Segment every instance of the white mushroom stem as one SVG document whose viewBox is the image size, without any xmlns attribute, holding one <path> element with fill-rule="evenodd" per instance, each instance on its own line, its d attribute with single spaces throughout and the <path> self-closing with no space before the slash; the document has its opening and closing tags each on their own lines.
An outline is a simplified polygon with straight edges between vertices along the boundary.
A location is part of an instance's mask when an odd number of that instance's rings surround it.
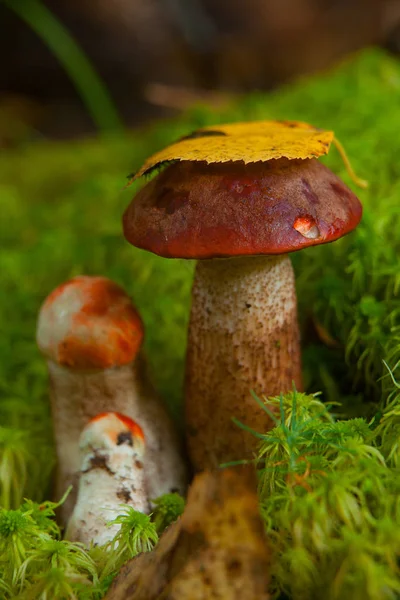
<svg viewBox="0 0 400 600">
<path fill-rule="evenodd" d="M 66 530 L 65 539 L 82 543 L 89 547 L 91 543 L 98 545 L 103 545 L 112 540 L 120 528 L 119 524 L 106 525 L 122 514 L 122 504 L 128 504 L 139 511 L 145 513 L 149 513 L 149 504 L 144 498 L 142 502 L 136 497 L 134 502 L 124 502 L 124 491 L 129 487 L 129 483 L 119 475 L 115 473 L 109 474 L 104 470 L 97 468 L 84 473 L 80 477 L 78 494 L 76 503 Z"/>
<path fill-rule="evenodd" d="M 52 410 L 58 460 L 56 491 L 57 497 L 61 497 L 71 483 L 74 487 L 60 511 L 60 519 L 64 524 L 68 519 L 75 502 L 80 461 L 78 444 L 81 431 L 88 421 L 99 413 L 110 411 L 120 412 L 140 423 L 146 438 L 146 455 L 144 461 L 144 468 L 149 498 L 154 499 L 161 495 L 173 491 L 185 493 L 187 474 L 179 443 L 172 422 L 154 390 L 143 374 L 144 367 L 142 359 L 137 358 L 132 364 L 103 370 L 89 371 L 79 371 L 60 366 L 52 361 L 48 361 L 50 381 Z"/>
<path fill-rule="evenodd" d="M 128 505 L 141 512 L 147 513 L 151 510 L 148 500 L 141 453 L 125 444 L 109 449 L 96 449 L 83 456 L 77 501 L 75 506 L 66 531 L 65 538 L 71 541 L 83 542 L 87 547 L 92 543 L 102 545 L 112 540 L 120 528 L 120 524 L 106 525 L 121 514 L 121 505 Z"/>
<path fill-rule="evenodd" d="M 261 434 L 271 428 L 272 421 L 251 396 L 251 389 L 259 396 L 272 396 L 291 390 L 294 383 L 301 390 L 301 370 L 299 336 L 294 275 L 290 260 L 287 255 L 204 260 L 198 262 L 193 287 L 186 367 L 185 402 L 189 452 L 196 470 L 214 467 L 228 461 L 252 458 L 260 440 L 232 423 L 232 416 Z"/>
</svg>

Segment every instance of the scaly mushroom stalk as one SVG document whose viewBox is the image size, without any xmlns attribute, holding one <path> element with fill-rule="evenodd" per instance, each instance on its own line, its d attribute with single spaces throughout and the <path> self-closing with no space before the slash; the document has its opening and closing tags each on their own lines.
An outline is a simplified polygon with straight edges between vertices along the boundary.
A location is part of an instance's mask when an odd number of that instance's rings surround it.
<svg viewBox="0 0 400 600">
<path fill-rule="evenodd" d="M 116 524 L 110 526 L 106 525 L 121 513 L 121 505 L 126 504 L 141 512 L 148 513 L 150 509 L 143 466 L 145 451 L 145 439 L 141 427 L 135 422 L 124 415 L 113 412 L 98 415 L 88 423 L 82 432 L 79 445 L 81 458 L 81 465 L 77 500 L 65 534 L 66 539 L 83 543 L 88 547 L 91 543 L 102 545 L 112 540 L 118 531 L 120 525 Z"/>
<path fill-rule="evenodd" d="M 75 487 L 60 510 L 60 521 L 65 524 L 75 503 L 77 478 L 80 463 L 78 446 L 79 436 L 87 421 L 102 412 L 116 411 L 140 422 L 146 436 L 146 451 L 145 470 L 149 497 L 154 498 L 172 491 L 184 492 L 186 484 L 186 470 L 175 431 L 170 419 L 146 376 L 144 361 L 139 352 L 143 336 L 142 321 L 125 292 L 115 283 L 103 277 L 81 276 L 61 285 L 48 296 L 40 310 L 37 333 L 37 341 L 40 349 L 47 359 L 50 382 L 52 412 L 58 463 L 55 495 L 60 498 L 70 484 Z"/>
<path fill-rule="evenodd" d="M 290 259 L 285 255 L 204 260 L 197 263 L 192 295 L 192 303 L 187 352 L 185 396 L 191 401 L 186 403 L 186 420 L 191 457 L 195 465 L 218 465 L 220 460 L 229 461 L 238 459 L 238 447 L 245 455 L 245 449 L 252 445 L 252 434 L 238 427 L 227 415 L 231 415 L 257 431 L 268 431 L 273 423 L 266 412 L 253 410 L 255 402 L 249 393 L 251 389 L 257 394 L 275 395 L 296 385 L 297 389 L 302 389 L 299 333 L 294 275 Z"/>
<path fill-rule="evenodd" d="M 232 424 L 232 416 L 261 432 L 268 430 L 272 423 L 262 408 L 251 398 L 250 389 L 265 397 L 290 390 L 293 382 L 301 389 L 299 334 L 297 325 L 294 280 L 287 253 L 315 245 L 331 242 L 354 230 L 361 218 L 362 210 L 360 202 L 338 177 L 315 159 L 293 160 L 283 158 L 260 163 L 235 162 L 211 164 L 183 161 L 170 165 L 141 189 L 125 212 L 123 221 L 125 238 L 132 244 L 165 257 L 199 259 L 193 290 L 193 302 L 189 329 L 185 400 L 189 452 L 195 469 L 202 470 L 228 461 L 252 458 L 259 440 Z"/>
</svg>

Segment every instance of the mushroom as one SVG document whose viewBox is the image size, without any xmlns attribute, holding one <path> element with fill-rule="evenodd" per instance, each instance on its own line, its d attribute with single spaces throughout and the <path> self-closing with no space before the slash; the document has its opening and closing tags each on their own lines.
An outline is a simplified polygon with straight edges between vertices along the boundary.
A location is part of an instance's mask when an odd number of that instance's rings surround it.
<svg viewBox="0 0 400 600">
<path fill-rule="evenodd" d="M 145 449 L 144 433 L 139 425 L 127 416 L 114 412 L 100 414 L 91 420 L 82 431 L 79 445 L 81 456 L 81 470 L 77 500 L 66 530 L 65 538 L 69 540 L 81 542 L 88 546 L 92 543 L 102 545 L 112 540 L 121 526 L 117 524 L 106 526 L 121 513 L 121 504 L 126 504 L 141 512 L 148 513 L 150 509 L 144 477 L 143 460 Z"/>
<path fill-rule="evenodd" d="M 300 346 L 294 274 L 288 253 L 310 246 L 334 241 L 353 230 L 361 219 L 362 208 L 358 199 L 335 174 L 315 159 L 293 160 L 283 159 L 247 164 L 240 162 L 210 164 L 184 161 L 170 165 L 142 188 L 124 213 L 123 223 L 125 237 L 132 244 L 162 256 L 198 259 L 194 280 L 188 342 L 185 388 L 185 405 L 188 447 L 194 467 L 198 470 L 214 467 L 222 462 L 251 458 L 258 444 L 257 438 L 234 423 L 231 417 L 235 417 L 246 426 L 264 432 L 271 428 L 272 422 L 269 416 L 250 395 L 250 389 L 259 395 L 272 396 L 292 389 L 293 382 L 298 390 L 302 389 Z"/>
<path fill-rule="evenodd" d="M 129 297 L 119 285 L 104 277 L 79 276 L 61 285 L 48 296 L 40 310 L 37 331 L 37 344 L 47 359 L 51 391 L 51 403 L 58 462 L 56 489 L 57 497 L 61 497 L 70 484 L 76 484 L 80 461 L 78 443 L 80 434 L 87 421 L 102 412 L 117 411 L 140 422 L 146 437 L 145 475 L 150 499 L 175 490 L 184 493 L 186 485 L 186 468 L 172 423 L 146 376 L 144 360 L 139 351 L 143 337 L 143 324 Z M 60 515 L 61 522 L 65 523 L 74 505 L 76 490 L 73 490 L 61 508 Z"/>
</svg>

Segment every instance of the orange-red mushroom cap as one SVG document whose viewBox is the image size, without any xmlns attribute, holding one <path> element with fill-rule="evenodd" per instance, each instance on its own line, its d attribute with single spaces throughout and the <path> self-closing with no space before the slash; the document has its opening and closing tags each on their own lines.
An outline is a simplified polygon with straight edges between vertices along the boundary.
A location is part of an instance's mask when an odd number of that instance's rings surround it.
<svg viewBox="0 0 400 600">
<path fill-rule="evenodd" d="M 92 418 L 86 426 L 86 429 L 95 423 L 102 421 L 106 428 L 108 435 L 116 441 L 119 435 L 125 431 L 129 432 L 133 436 L 144 442 L 145 438 L 144 433 L 139 424 L 128 416 L 118 412 L 103 412 Z"/>
<path fill-rule="evenodd" d="M 81 452 L 91 454 L 97 450 L 108 450 L 113 451 L 117 447 L 132 448 L 142 456 L 145 450 L 145 437 L 142 429 L 139 424 L 127 416 L 117 412 L 105 412 L 99 414 L 93 418 L 86 424 L 81 433 L 79 445 Z"/>
<path fill-rule="evenodd" d="M 129 363 L 134 360 L 141 345 L 144 331 L 142 322 L 129 297 L 119 285 L 104 277 L 78 276 L 59 286 L 47 298 L 40 309 L 37 331 L 37 342 L 40 349 L 45 356 L 61 365 L 75 369 L 104 369 Z"/>
<path fill-rule="evenodd" d="M 283 159 L 247 164 L 239 162 L 208 164 L 201 162 L 182 161 L 170 165 L 141 189 L 126 210 L 123 219 L 124 235 L 131 244 L 162 256 L 199 259 L 251 255 L 288 253 L 310 246 L 334 241 L 353 230 L 362 218 L 362 206 L 355 194 L 332 172 L 316 159 L 293 160 Z"/>
</svg>

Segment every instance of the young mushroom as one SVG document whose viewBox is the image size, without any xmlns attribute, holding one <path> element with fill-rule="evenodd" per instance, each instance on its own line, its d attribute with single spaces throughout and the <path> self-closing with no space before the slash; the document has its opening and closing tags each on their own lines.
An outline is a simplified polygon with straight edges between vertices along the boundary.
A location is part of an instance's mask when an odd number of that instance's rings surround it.
<svg viewBox="0 0 400 600">
<path fill-rule="evenodd" d="M 128 296 L 120 286 L 105 277 L 79 276 L 61 285 L 48 296 L 40 310 L 37 331 L 37 344 L 47 359 L 50 382 L 52 412 L 58 463 L 56 494 L 59 498 L 72 483 L 74 488 L 61 508 L 60 519 L 65 524 L 75 504 L 77 476 L 80 464 L 78 443 L 80 434 L 88 420 L 103 412 L 116 411 L 140 422 L 146 437 L 145 475 L 150 499 L 172 491 L 184 492 L 186 484 L 186 469 L 173 425 L 146 376 L 144 360 L 139 352 L 142 342 L 144 328 L 140 317 Z"/>
<path fill-rule="evenodd" d="M 294 275 L 288 253 L 311 246 L 334 241 L 353 230 L 361 219 L 362 207 L 356 196 L 337 176 L 316 159 L 293 160 L 281 159 L 246 164 L 239 162 L 208 164 L 204 162 L 181 161 L 170 165 L 142 188 L 127 209 L 123 219 L 125 237 L 132 244 L 162 256 L 198 259 L 194 281 L 188 340 L 185 393 L 185 405 L 188 447 L 194 467 L 199 470 L 232 460 L 251 458 L 257 446 L 257 438 L 233 423 L 232 416 L 261 433 L 270 429 L 272 424 L 269 415 L 251 398 L 250 389 L 259 395 L 272 396 L 292 389 L 293 382 L 298 389 L 302 389 L 299 333 Z"/>
<path fill-rule="evenodd" d="M 82 431 L 79 445 L 81 456 L 81 465 L 77 500 L 66 530 L 65 538 L 69 540 L 81 542 L 88 546 L 92 543 L 102 545 L 113 539 L 120 526 L 116 524 L 110 526 L 106 525 L 121 513 L 121 505 L 126 504 L 141 512 L 148 513 L 150 509 L 144 475 L 143 462 L 145 447 L 145 439 L 141 427 L 127 416 L 114 412 L 100 414 L 93 418 Z"/>
</svg>

